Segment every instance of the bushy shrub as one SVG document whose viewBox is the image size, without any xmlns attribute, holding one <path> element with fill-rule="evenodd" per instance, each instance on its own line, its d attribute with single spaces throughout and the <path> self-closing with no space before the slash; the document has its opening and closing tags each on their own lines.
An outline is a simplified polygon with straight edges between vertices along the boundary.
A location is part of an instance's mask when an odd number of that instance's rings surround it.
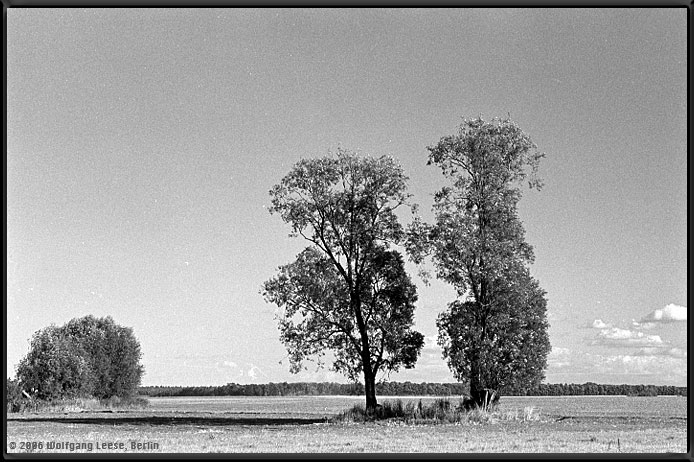
<svg viewBox="0 0 694 462">
<path fill-rule="evenodd" d="M 22 390 L 18 381 L 7 378 L 6 383 L 6 404 L 7 412 L 22 412 L 30 404 L 30 400 L 22 394 Z"/>
<path fill-rule="evenodd" d="M 41 400 L 46 400 L 87 396 L 91 395 L 93 388 L 93 376 L 89 361 L 79 342 L 65 334 L 63 330 L 54 326 L 50 326 L 35 333 L 31 342 L 31 348 L 26 357 L 21 360 L 17 370 L 17 378 L 24 390 L 28 390 L 33 398 Z"/>
<path fill-rule="evenodd" d="M 141 356 L 140 346 L 131 329 L 117 325 L 111 317 L 97 318 L 90 316 L 72 320 L 62 327 L 50 326 L 35 333 L 32 339 L 29 353 L 21 361 L 17 370 L 17 381 L 23 389 L 29 391 L 32 397 L 39 400 L 48 401 L 94 397 L 98 399 L 107 399 L 113 397 L 132 398 L 136 396 L 143 372 L 143 368 L 139 363 Z"/>
<path fill-rule="evenodd" d="M 439 398 L 428 404 L 423 404 L 421 398 L 415 405 L 415 401 L 408 401 L 405 405 L 400 399 L 393 401 L 388 400 L 377 406 L 376 410 L 370 413 L 361 405 L 356 405 L 340 414 L 333 421 L 356 422 L 363 422 L 388 419 L 398 419 L 410 422 L 429 421 L 441 421 L 452 422 L 457 421 L 464 412 L 462 406 L 453 407 L 448 398 Z"/>
<path fill-rule="evenodd" d="M 69 337 L 77 339 L 89 360 L 92 372 L 93 396 L 100 399 L 109 398 L 115 396 L 122 398 L 134 396 L 137 392 L 143 372 L 143 368 L 139 363 L 141 355 L 139 342 L 135 338 L 131 329 L 117 325 L 111 317 L 101 318 L 88 317 L 73 319 L 63 327 Z"/>
</svg>

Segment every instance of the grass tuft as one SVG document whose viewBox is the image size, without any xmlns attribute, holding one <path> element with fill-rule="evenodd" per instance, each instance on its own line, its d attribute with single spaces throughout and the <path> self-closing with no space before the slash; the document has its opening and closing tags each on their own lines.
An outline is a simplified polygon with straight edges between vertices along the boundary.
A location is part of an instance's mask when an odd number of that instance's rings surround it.
<svg viewBox="0 0 694 462">
<path fill-rule="evenodd" d="M 357 404 L 330 419 L 330 423 L 359 423 L 379 421 L 388 421 L 392 423 L 413 424 L 468 424 L 472 425 L 485 424 L 493 424 L 499 421 L 513 421 L 526 422 L 540 420 L 539 413 L 532 407 L 526 407 L 521 414 L 518 410 L 500 411 L 496 408 L 492 410 L 486 410 L 478 407 L 467 410 L 464 405 L 462 399 L 456 406 L 447 398 L 439 398 L 428 404 L 424 404 L 421 399 L 417 402 L 411 401 L 404 403 L 400 399 L 393 401 L 385 401 L 372 413 L 367 413 L 363 404 Z"/>
<path fill-rule="evenodd" d="M 148 400 L 140 396 L 125 398 L 114 396 L 106 399 L 88 398 L 81 397 L 77 398 L 68 398 L 50 401 L 36 400 L 26 400 L 22 407 L 13 412 L 32 413 L 57 413 L 80 412 L 95 412 L 107 410 L 122 409 L 145 409 L 149 404 Z"/>
</svg>

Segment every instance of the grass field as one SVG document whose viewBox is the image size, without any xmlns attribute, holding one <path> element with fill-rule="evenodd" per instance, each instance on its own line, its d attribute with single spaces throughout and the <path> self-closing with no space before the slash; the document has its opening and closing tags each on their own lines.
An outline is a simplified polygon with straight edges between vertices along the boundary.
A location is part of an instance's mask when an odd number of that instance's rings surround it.
<svg viewBox="0 0 694 462">
<path fill-rule="evenodd" d="M 536 453 L 685 453 L 689 450 L 687 435 L 687 398 L 670 396 L 664 397 L 586 396 L 572 397 L 503 397 L 498 415 L 503 417 L 532 408 L 538 420 L 527 421 L 499 418 L 487 423 L 407 425 L 401 422 L 377 422 L 362 424 L 328 423 L 327 419 L 364 399 L 357 397 L 197 397 L 151 398 L 149 408 L 142 410 L 29 414 L 7 414 L 7 452 L 114 453 L 253 453 L 338 452 L 519 453 L 529 452 Z M 422 397 L 423 403 L 435 398 Z M 395 398 L 382 396 L 381 401 Z M 419 398 L 403 397 L 404 401 Z"/>
</svg>

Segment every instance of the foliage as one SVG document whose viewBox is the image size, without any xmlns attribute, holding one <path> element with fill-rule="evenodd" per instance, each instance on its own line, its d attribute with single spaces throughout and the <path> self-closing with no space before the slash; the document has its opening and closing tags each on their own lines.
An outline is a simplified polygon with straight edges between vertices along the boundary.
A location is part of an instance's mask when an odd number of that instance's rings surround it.
<svg viewBox="0 0 694 462">
<path fill-rule="evenodd" d="M 52 325 L 35 333 L 32 338 L 30 352 L 19 363 L 17 371 L 17 377 L 23 388 L 30 393 L 33 398 L 44 400 L 90 396 L 94 389 L 93 372 L 85 351 L 78 339 L 68 336 L 63 329 Z"/>
<path fill-rule="evenodd" d="M 109 398 L 114 396 L 131 397 L 136 393 L 144 370 L 139 363 L 141 355 L 139 343 L 134 336 L 131 329 L 117 325 L 111 317 L 97 318 L 90 316 L 72 320 L 62 327 L 50 326 L 35 333 L 32 339 L 30 351 L 21 361 L 17 370 L 17 378 L 22 387 L 31 393 L 34 398 L 41 400 L 52 400 L 84 397 Z"/>
<path fill-rule="evenodd" d="M 18 381 L 7 378 L 6 383 L 6 412 L 20 412 L 26 409 L 31 403 L 32 400 L 23 395 L 21 386 Z"/>
<path fill-rule="evenodd" d="M 638 396 L 654 396 L 665 395 L 688 396 L 688 387 L 681 387 L 669 385 L 645 385 L 641 384 L 637 385 L 623 384 L 599 384 L 591 382 L 587 382 L 583 384 L 570 384 L 566 383 L 554 384 L 540 384 L 535 388 L 522 392 L 515 390 L 508 394 L 518 394 L 532 396 L 561 396 L 584 395 L 615 395 Z"/>
<path fill-rule="evenodd" d="M 360 383 L 312 382 L 282 382 L 280 383 L 254 384 L 245 384 L 230 383 L 220 386 L 150 386 L 140 387 L 138 391 L 140 395 L 153 397 L 164 396 L 318 396 L 322 395 L 343 396 L 364 395 L 364 386 Z M 627 385 L 599 384 L 588 382 L 583 384 L 541 384 L 534 388 L 524 390 L 513 388 L 506 391 L 506 395 L 527 396 L 607 395 L 636 395 L 644 393 L 651 395 L 665 395 L 688 396 L 688 388 L 668 385 Z M 385 382 L 377 383 L 376 387 L 378 395 L 395 396 L 468 396 L 469 390 L 465 383 L 416 383 L 408 382 Z"/>
<path fill-rule="evenodd" d="M 299 372 L 304 359 L 317 358 L 320 367 L 325 350 L 332 351 L 336 357 L 331 367 L 354 380 L 363 374 L 367 407 L 372 409 L 376 406 L 375 385 L 377 373 L 413 367 L 423 344 L 423 335 L 412 330 L 416 288 L 405 272 L 403 260 L 397 252 L 389 249 L 389 245 L 402 243 L 405 233 L 396 215 L 396 208 L 407 204 L 406 179 L 400 166 L 390 157 L 362 158 L 340 148 L 336 157 L 300 160 L 271 192 L 272 201 L 271 212 L 279 214 L 292 228 L 292 235 L 305 237 L 312 245 L 299 254 L 293 263 L 280 267 L 278 276 L 263 284 L 263 293 L 267 301 L 276 304 L 283 310 L 279 316 L 281 339 L 288 349 L 292 372 Z"/>
<path fill-rule="evenodd" d="M 94 389 L 92 394 L 97 398 L 101 399 L 113 397 L 130 397 L 135 393 L 140 383 L 143 369 L 139 362 L 141 355 L 139 343 L 134 336 L 131 328 L 118 326 L 111 317 L 101 318 L 87 316 L 82 318 L 71 320 L 64 328 L 68 336 L 78 339 L 89 360 L 93 376 Z"/>
<path fill-rule="evenodd" d="M 486 396 L 497 397 L 507 387 L 531 388 L 541 382 L 550 346 L 547 336 L 546 307 L 545 294 L 529 274 L 526 267 L 534 259 L 532 247 L 524 241 L 524 229 L 517 215 L 517 204 L 521 196 L 519 184 L 526 180 L 531 188 L 540 189 L 542 182 L 537 176 L 538 164 L 544 154 L 537 153 L 535 144 L 512 121 L 495 119 L 490 122 L 479 119 L 465 120 L 456 135 L 443 137 L 436 146 L 430 146 L 429 164 L 437 164 L 451 184 L 436 193 L 434 205 L 435 223 L 430 226 L 417 219 L 409 230 L 408 249 L 415 262 L 421 262 L 426 255 L 432 255 L 438 277 L 454 286 L 459 296 L 439 318 L 439 340 L 451 369 L 459 379 L 469 381 L 472 400 L 476 405 L 485 405 Z"/>
<path fill-rule="evenodd" d="M 481 326 L 477 322 L 478 313 L 474 301 L 455 301 L 438 317 L 439 341 L 450 368 L 458 380 L 467 381 L 472 376 L 476 360 L 479 374 L 484 386 L 501 394 L 512 390 L 523 391 L 537 387 L 542 380 L 549 344 L 544 293 L 526 271 L 519 269 L 513 280 L 498 280 L 492 286 L 494 291 L 490 296 L 487 323 Z"/>
<path fill-rule="evenodd" d="M 281 267 L 279 276 L 267 282 L 263 288 L 267 300 L 285 309 L 280 322 L 281 339 L 290 352 L 291 371 L 300 372 L 302 361 L 311 356 L 323 356 L 325 350 L 331 350 L 336 354 L 332 369 L 342 373 L 353 381 L 357 381 L 363 372 L 361 338 L 357 323 L 351 311 L 349 297 L 345 284 L 331 262 L 314 248 L 308 248 L 300 254 L 295 262 Z M 396 371 L 402 366 L 409 368 L 413 367 L 423 342 L 423 335 L 411 330 L 416 299 L 416 288 L 404 270 L 404 263 L 399 253 L 375 247 L 368 269 L 362 277 L 371 283 L 361 285 L 364 317 L 370 348 L 370 362 L 376 370 Z"/>
<path fill-rule="evenodd" d="M 312 382 L 284 382 L 280 383 L 254 384 L 245 384 L 230 383 L 220 386 L 202 386 L 192 387 L 170 386 L 152 386 L 140 387 L 139 394 L 153 397 L 158 396 L 317 396 L 321 395 L 358 396 L 364 394 L 364 386 L 360 383 Z M 415 383 L 409 382 L 380 382 L 375 385 L 378 395 L 402 396 L 409 395 L 433 395 L 437 396 L 456 395 L 460 396 L 467 394 L 467 387 L 460 383 Z"/>
<path fill-rule="evenodd" d="M 397 208 L 406 204 L 409 196 L 406 192 L 406 177 L 393 158 L 385 156 L 378 158 L 360 157 L 346 150 L 338 149 L 337 155 L 316 159 L 302 159 L 270 192 L 272 199 L 271 213 L 279 213 L 283 220 L 292 226 L 292 235 L 301 235 L 310 241 L 338 263 L 345 271 L 351 269 L 353 278 L 357 276 L 360 264 L 368 259 L 368 253 L 379 240 L 397 243 L 403 239 L 404 231 L 395 214 Z"/>
</svg>

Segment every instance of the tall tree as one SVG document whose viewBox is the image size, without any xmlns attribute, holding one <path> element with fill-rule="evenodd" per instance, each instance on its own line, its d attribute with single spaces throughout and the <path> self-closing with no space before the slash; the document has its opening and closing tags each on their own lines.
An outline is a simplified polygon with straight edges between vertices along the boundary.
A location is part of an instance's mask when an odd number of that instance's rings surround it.
<svg viewBox="0 0 694 462">
<path fill-rule="evenodd" d="M 526 134 L 511 120 L 493 119 L 490 123 L 478 118 L 463 121 L 457 134 L 442 138 L 437 145 L 427 147 L 430 152 L 428 164 L 438 165 L 451 184 L 436 193 L 434 203 L 435 223 L 431 226 L 417 220 L 411 228 L 408 248 L 416 261 L 420 261 L 427 252 L 432 255 L 438 277 L 454 286 L 459 296 L 438 319 L 439 342 L 450 367 L 459 380 L 469 380 L 472 403 L 485 407 L 498 398 L 504 390 L 530 388 L 542 380 L 550 347 L 547 332 L 546 305 L 545 294 L 529 273 L 528 267 L 534 259 L 533 249 L 525 240 L 523 225 L 517 215 L 517 205 L 521 195 L 520 185 L 527 180 L 530 188 L 541 189 L 542 183 L 537 174 L 540 159 L 544 156 Z"/>
<path fill-rule="evenodd" d="M 405 233 L 396 215 L 396 209 L 407 204 L 406 175 L 391 157 L 359 157 L 341 148 L 334 157 L 301 160 L 270 192 L 272 199 L 271 213 L 277 213 L 292 226 L 292 236 L 300 235 L 313 244 L 297 256 L 297 261 L 279 268 L 279 275 L 263 284 L 263 292 L 267 300 L 284 309 L 280 321 L 281 337 L 289 352 L 293 371 L 297 373 L 303 360 L 311 356 L 321 356 L 326 349 L 335 353 L 334 369 L 355 380 L 359 373 L 363 375 L 367 410 L 373 410 L 377 406 L 375 382 L 378 371 L 395 371 L 401 366 L 412 368 L 423 345 L 423 335 L 411 329 L 417 290 L 405 272 L 403 260 L 397 252 L 389 249 L 389 245 L 402 243 Z"/>
</svg>

